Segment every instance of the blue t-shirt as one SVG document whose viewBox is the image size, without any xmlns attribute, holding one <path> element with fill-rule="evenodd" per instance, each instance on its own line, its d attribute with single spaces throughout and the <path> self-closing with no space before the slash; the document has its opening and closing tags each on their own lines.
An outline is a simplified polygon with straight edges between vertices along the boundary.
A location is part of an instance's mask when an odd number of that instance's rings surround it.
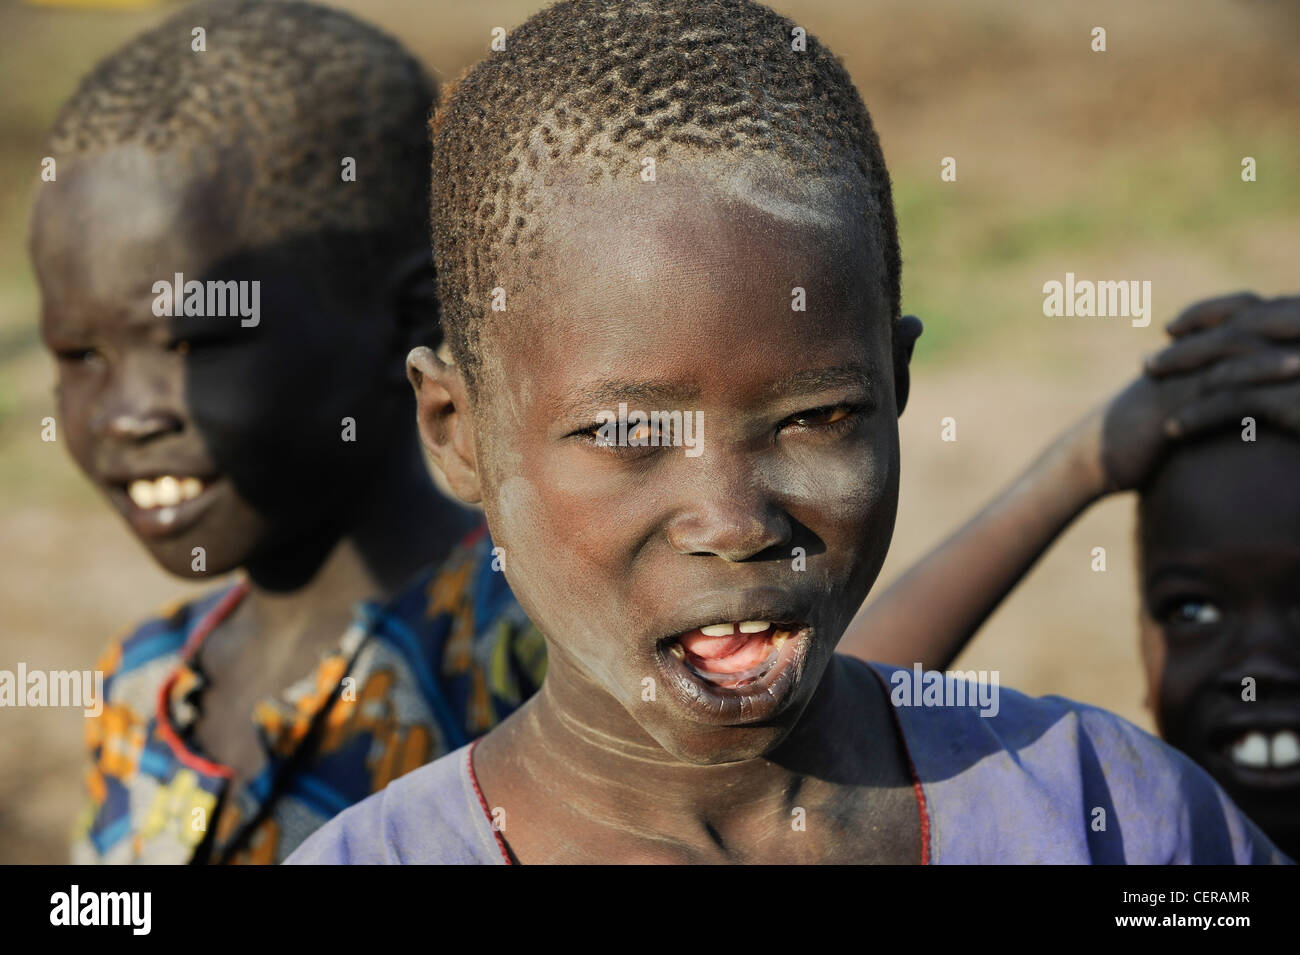
<svg viewBox="0 0 1300 955">
<path fill-rule="evenodd" d="M 1034 698 L 1000 688 L 998 713 L 986 718 L 975 706 L 895 707 L 899 730 L 912 766 L 922 830 L 921 861 L 936 864 L 1172 864 L 1248 864 L 1289 862 L 1199 766 L 1175 749 L 1111 713 L 1059 697 Z M 287 861 L 292 864 L 504 864 L 509 861 L 472 772 L 470 744 L 392 782 L 387 788 L 345 811 L 311 836 Z M 897 667 L 872 665 L 887 686 Z"/>
</svg>

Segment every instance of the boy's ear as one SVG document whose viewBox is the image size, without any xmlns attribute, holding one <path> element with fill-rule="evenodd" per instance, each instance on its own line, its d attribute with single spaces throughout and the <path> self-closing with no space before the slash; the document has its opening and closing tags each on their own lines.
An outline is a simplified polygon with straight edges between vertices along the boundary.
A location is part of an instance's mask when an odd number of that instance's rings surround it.
<svg viewBox="0 0 1300 955">
<path fill-rule="evenodd" d="M 418 427 L 424 444 L 445 476 L 448 484 L 455 495 L 464 503 L 480 503 L 482 495 L 473 432 L 473 422 L 466 383 L 459 369 L 441 359 L 433 348 L 420 346 L 411 350 L 406 359 L 407 376 L 416 394 Z"/>
<path fill-rule="evenodd" d="M 915 344 L 924 329 L 920 320 L 917 316 L 905 315 L 892 328 L 894 375 L 897 413 L 901 416 L 906 406 L 910 390 L 910 375 L 909 366 Z"/>
<path fill-rule="evenodd" d="M 396 260 L 390 267 L 388 275 L 388 299 L 396 327 L 391 365 L 394 383 L 401 383 L 403 359 L 419 346 L 427 345 L 436 350 L 442 341 L 439 307 L 436 296 L 436 284 L 434 267 L 429 249 L 412 251 Z"/>
</svg>

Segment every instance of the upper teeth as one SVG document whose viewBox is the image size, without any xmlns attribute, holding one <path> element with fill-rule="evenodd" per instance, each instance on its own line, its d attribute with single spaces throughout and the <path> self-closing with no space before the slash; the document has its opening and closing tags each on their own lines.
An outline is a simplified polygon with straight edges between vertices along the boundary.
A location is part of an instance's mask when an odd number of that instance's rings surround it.
<svg viewBox="0 0 1300 955">
<path fill-rule="evenodd" d="M 1255 768 L 1288 768 L 1300 763 L 1300 736 L 1293 730 L 1285 729 L 1269 735 L 1261 731 L 1252 731 L 1239 738 L 1230 748 L 1230 755 L 1233 761 L 1240 765 Z"/>
<path fill-rule="evenodd" d="M 713 637 L 733 635 L 736 631 L 737 625 L 741 634 L 759 633 L 767 630 L 771 623 L 767 621 L 747 620 L 736 624 L 729 622 L 700 627 L 701 633 L 706 636 Z"/>
<path fill-rule="evenodd" d="M 202 491 L 204 486 L 202 481 L 195 477 L 178 477 L 170 475 L 165 475 L 153 480 L 138 479 L 131 482 L 128 487 L 128 494 L 135 505 L 143 509 L 159 507 L 173 507 L 184 501 L 197 497 Z"/>
</svg>

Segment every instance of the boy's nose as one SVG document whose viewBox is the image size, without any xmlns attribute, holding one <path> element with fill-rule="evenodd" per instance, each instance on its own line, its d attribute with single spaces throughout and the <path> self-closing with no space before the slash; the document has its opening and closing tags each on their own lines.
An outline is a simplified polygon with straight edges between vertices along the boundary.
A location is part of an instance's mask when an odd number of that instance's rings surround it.
<svg viewBox="0 0 1300 955">
<path fill-rule="evenodd" d="M 107 410 L 100 417 L 98 431 L 101 436 L 130 441 L 141 441 L 179 431 L 181 427 L 181 421 L 175 414 L 159 409 L 120 407 Z"/>
<path fill-rule="evenodd" d="M 702 491 L 696 486 L 684 489 L 684 493 L 694 495 L 694 500 L 669 522 L 666 535 L 675 550 L 686 555 L 717 556 L 732 562 L 744 561 L 791 540 L 792 530 L 790 519 L 762 489 L 756 475 L 749 479 L 706 479 L 710 486 Z"/>
<path fill-rule="evenodd" d="M 98 437 L 133 442 L 143 441 L 182 430 L 183 422 L 180 416 L 170 408 L 161 390 L 144 386 L 141 381 L 122 382 L 119 387 L 102 395 L 100 407 L 92 420 L 92 430 Z"/>
<path fill-rule="evenodd" d="M 127 354 L 112 370 L 110 379 L 98 398 L 98 407 L 91 421 L 92 432 L 100 437 L 132 442 L 140 442 L 183 430 L 184 422 L 179 406 L 183 403 L 178 394 L 179 385 L 166 374 L 166 370 L 149 361 L 146 357 Z"/>
<path fill-rule="evenodd" d="M 790 539 L 790 527 L 788 519 L 775 510 L 769 509 L 763 514 L 741 512 L 734 508 L 704 506 L 670 523 L 668 534 L 672 546 L 680 553 L 701 556 L 717 556 L 732 562 L 745 561 Z"/>
<path fill-rule="evenodd" d="M 1241 693 L 1244 678 L 1249 677 L 1254 681 L 1257 691 L 1266 688 L 1275 694 L 1285 694 L 1292 697 L 1300 696 L 1300 662 L 1294 652 L 1288 653 L 1286 647 L 1266 644 L 1252 647 L 1230 666 L 1224 668 L 1220 675 L 1220 688 L 1234 697 Z"/>
</svg>

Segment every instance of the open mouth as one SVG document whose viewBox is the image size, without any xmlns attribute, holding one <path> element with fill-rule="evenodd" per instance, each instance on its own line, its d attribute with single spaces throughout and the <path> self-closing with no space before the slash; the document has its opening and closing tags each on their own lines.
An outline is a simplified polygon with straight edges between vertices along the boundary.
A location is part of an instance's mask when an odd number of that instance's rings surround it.
<svg viewBox="0 0 1300 955">
<path fill-rule="evenodd" d="M 110 492 L 138 534 L 151 538 L 165 537 L 185 531 L 200 518 L 210 504 L 218 480 L 192 475 L 161 474 L 153 477 L 139 477 L 110 484 Z"/>
<path fill-rule="evenodd" d="M 1209 735 L 1204 758 L 1205 765 L 1224 780 L 1231 780 L 1234 785 L 1259 792 L 1288 791 L 1300 786 L 1300 725 L 1270 720 L 1257 723 L 1225 727 Z"/>
<path fill-rule="evenodd" d="M 812 632 L 808 625 L 793 621 L 747 620 L 718 622 L 696 628 L 660 641 L 660 662 L 679 698 L 704 721 L 717 724 L 761 722 L 773 716 L 784 706 L 802 668 Z"/>
<path fill-rule="evenodd" d="M 175 507 L 185 501 L 192 500 L 200 496 L 207 485 L 202 479 L 192 476 L 163 475 L 155 479 L 135 479 L 126 486 L 127 493 L 133 503 L 141 509 L 149 509 Z"/>
<path fill-rule="evenodd" d="M 758 682 L 776 664 L 780 649 L 794 633 L 794 629 L 775 624 L 770 621 L 742 621 L 715 624 L 697 628 L 669 642 L 667 651 L 687 665 L 695 674 L 719 687 L 738 688 Z"/>
<path fill-rule="evenodd" d="M 1223 753 L 1235 766 L 1256 770 L 1292 770 L 1300 767 L 1300 735 L 1294 728 L 1272 729 L 1254 728 L 1237 735 L 1221 749 Z"/>
</svg>

